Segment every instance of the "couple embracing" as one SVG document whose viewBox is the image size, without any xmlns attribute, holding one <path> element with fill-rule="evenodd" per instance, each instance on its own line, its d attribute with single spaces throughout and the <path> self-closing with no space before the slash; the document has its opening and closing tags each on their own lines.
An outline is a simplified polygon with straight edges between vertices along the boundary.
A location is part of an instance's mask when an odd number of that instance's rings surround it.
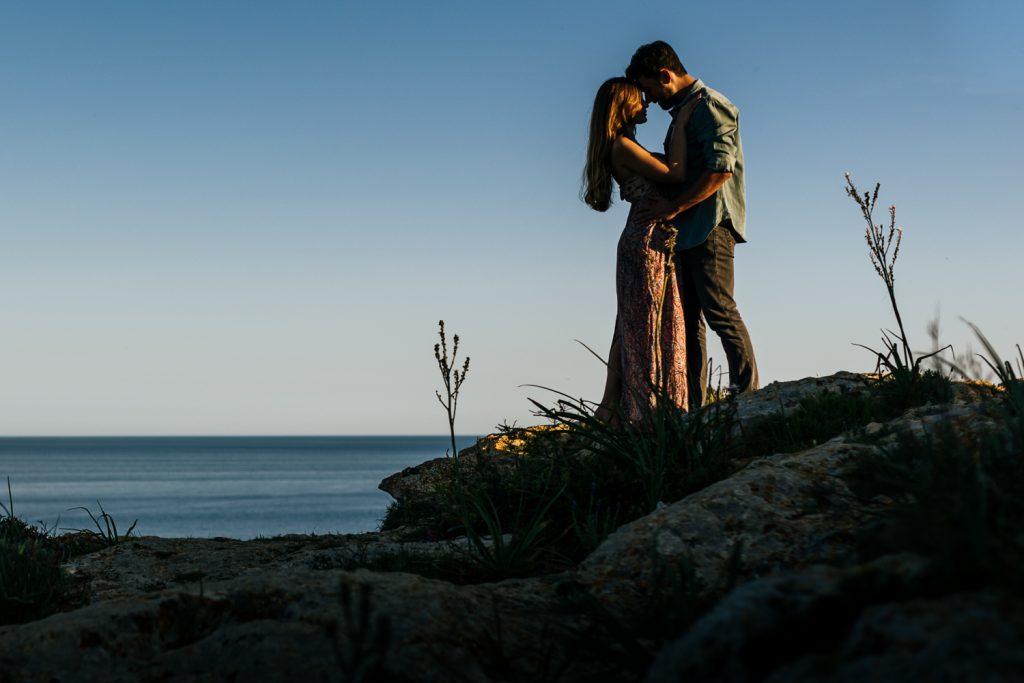
<svg viewBox="0 0 1024 683">
<path fill-rule="evenodd" d="M 605 390 L 596 416 L 610 422 L 639 422 L 645 412 L 659 400 L 668 400 L 684 410 L 700 407 L 706 398 L 708 378 L 705 323 L 719 336 L 728 361 L 731 391 L 742 392 L 758 388 L 758 373 L 749 335 L 734 300 L 733 259 L 735 244 L 746 241 L 743 166 L 738 110 L 730 101 L 689 74 L 669 44 L 659 41 L 638 48 L 623 76 L 607 80 L 598 90 L 592 114 L 584 180 L 584 201 L 598 212 L 610 206 L 614 181 L 631 208 L 618 244 L 616 274 L 617 312 Z M 654 102 L 672 115 L 662 154 L 649 152 L 635 141 L 635 127 L 645 121 L 648 103 Z"/>
</svg>

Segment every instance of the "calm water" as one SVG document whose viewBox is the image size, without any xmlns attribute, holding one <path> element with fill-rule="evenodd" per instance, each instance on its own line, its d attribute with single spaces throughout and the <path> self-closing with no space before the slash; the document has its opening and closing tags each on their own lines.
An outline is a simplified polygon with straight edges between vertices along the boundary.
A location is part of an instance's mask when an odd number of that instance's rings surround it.
<svg viewBox="0 0 1024 683">
<path fill-rule="evenodd" d="M 61 529 L 93 526 L 85 512 L 68 508 L 85 505 L 98 515 L 97 499 L 113 517 L 122 533 L 138 518 L 137 533 L 170 537 L 232 537 L 241 539 L 288 533 L 354 533 L 376 529 L 391 497 L 376 488 L 383 477 L 442 454 L 451 439 L 441 436 L 370 436 L 366 437 L 176 437 L 0 438 L 0 499 L 7 506 L 6 478 L 10 477 L 16 515 L 29 522 L 43 521 L 52 527 L 59 515 Z M 477 437 L 458 437 L 459 449 L 472 444 Z"/>
</svg>

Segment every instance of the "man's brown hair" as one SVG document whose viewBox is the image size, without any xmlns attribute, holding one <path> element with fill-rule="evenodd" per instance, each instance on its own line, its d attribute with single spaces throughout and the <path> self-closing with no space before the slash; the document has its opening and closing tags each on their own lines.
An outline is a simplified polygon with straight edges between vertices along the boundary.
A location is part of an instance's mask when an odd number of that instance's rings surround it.
<svg viewBox="0 0 1024 683">
<path fill-rule="evenodd" d="M 656 41 L 640 46 L 635 52 L 625 72 L 625 76 L 634 81 L 640 77 L 656 78 L 660 69 L 667 69 L 679 75 L 688 74 L 676 53 L 670 45 L 663 41 Z"/>
</svg>

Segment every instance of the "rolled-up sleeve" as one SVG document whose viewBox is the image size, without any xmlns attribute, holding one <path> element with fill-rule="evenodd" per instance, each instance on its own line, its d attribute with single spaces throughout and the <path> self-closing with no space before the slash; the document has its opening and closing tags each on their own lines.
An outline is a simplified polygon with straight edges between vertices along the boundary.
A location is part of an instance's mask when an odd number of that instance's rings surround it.
<svg viewBox="0 0 1024 683">
<path fill-rule="evenodd" d="M 738 110 L 714 98 L 707 98 L 695 108 L 692 117 L 695 135 L 702 148 L 706 167 L 712 171 L 733 173 L 738 147 Z"/>
</svg>

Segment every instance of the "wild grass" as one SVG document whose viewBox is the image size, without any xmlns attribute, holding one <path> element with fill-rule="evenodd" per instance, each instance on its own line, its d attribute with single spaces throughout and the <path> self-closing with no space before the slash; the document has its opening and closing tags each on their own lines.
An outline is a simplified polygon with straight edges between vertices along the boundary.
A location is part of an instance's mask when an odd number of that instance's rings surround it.
<svg viewBox="0 0 1024 683">
<path fill-rule="evenodd" d="M 887 500 L 892 502 L 859 536 L 861 551 L 868 558 L 894 552 L 916 552 L 930 558 L 933 590 L 952 591 L 997 586 L 1019 593 L 1024 587 L 1019 568 L 1024 560 L 1024 542 L 1019 523 L 1024 514 L 1024 380 L 1024 352 L 1018 344 L 1015 364 L 1002 359 L 979 327 L 965 320 L 987 353 L 958 363 L 943 359 L 939 364 L 967 380 L 977 377 L 983 363 L 993 372 L 999 383 L 985 409 L 994 426 L 978 436 L 969 437 L 944 422 L 921 435 L 903 434 L 897 443 L 878 456 L 862 458 L 850 478 L 851 489 L 866 502 Z M 921 375 L 940 387 L 937 371 Z M 933 347 L 937 347 L 938 321 L 931 326 Z"/>
<path fill-rule="evenodd" d="M 73 557 L 94 551 L 125 538 L 130 534 L 118 535 L 114 521 L 101 507 L 101 515 L 96 521 L 107 519 L 109 530 L 102 528 L 97 532 L 76 530 L 72 533 L 57 534 L 58 522 L 51 527 L 42 524 L 32 525 L 17 516 L 9 478 L 7 479 L 8 503 L 0 502 L 0 509 L 4 513 L 0 517 L 0 624 L 14 624 L 27 622 L 82 603 L 86 599 L 82 586 L 68 577 L 60 566 Z"/>
<path fill-rule="evenodd" d="M 674 405 L 663 392 L 653 389 L 655 396 L 638 423 L 619 421 L 620 427 L 597 418 L 593 404 L 563 396 L 552 407 L 533 400 L 537 413 L 550 421 L 552 429 L 528 432 L 504 425 L 498 427 L 517 447 L 500 459 L 484 457 L 460 458 L 453 461 L 450 475 L 429 494 L 390 507 L 381 527 L 389 530 L 413 523 L 433 539 L 466 536 L 479 575 L 488 579 L 541 574 L 568 568 L 597 547 L 609 533 L 624 523 L 681 498 L 731 473 L 734 442 L 735 403 L 724 399 L 692 414 Z M 451 367 L 443 341 L 434 348 L 444 378 Z M 452 375 L 452 398 L 466 376 L 464 372 Z"/>
<path fill-rule="evenodd" d="M 977 326 L 965 320 L 964 322 L 970 327 L 987 352 L 988 356 L 980 356 L 982 360 L 995 374 L 999 381 L 999 387 L 1002 392 L 1002 416 L 1008 425 L 1015 447 L 1024 459 L 1024 351 L 1019 344 L 1016 345 L 1017 357 L 1015 364 L 1001 358 L 997 351 Z"/>
<path fill-rule="evenodd" d="M 65 578 L 60 566 L 62 557 L 48 530 L 30 526 L 15 515 L 15 508 L 8 478 L 8 505 L 0 503 L 4 514 L 0 519 L 0 625 L 25 622 L 41 617 L 55 610 L 65 590 Z"/>
<path fill-rule="evenodd" d="M 555 493 L 531 497 L 520 491 L 514 514 L 503 524 L 502 520 L 503 514 L 489 494 L 461 491 L 465 498 L 461 503 L 462 519 L 476 561 L 485 571 L 507 577 L 526 575 L 530 573 L 541 552 L 539 540 L 548 520 L 547 516 L 552 507 L 557 503 L 565 487 Z M 488 535 L 481 534 L 470 520 L 474 514 L 482 523 Z"/>
<path fill-rule="evenodd" d="M 813 447 L 839 435 L 890 416 L 878 403 L 877 397 L 868 392 L 833 393 L 825 392 L 802 398 L 796 407 L 767 416 L 750 425 L 743 426 L 743 442 L 746 453 L 749 457 L 766 454 L 793 452 Z"/>
<path fill-rule="evenodd" d="M 1024 540 L 1019 533 L 1019 522 L 1024 514 L 1024 459 L 1019 447 L 1008 447 L 1008 441 L 995 431 L 977 443 L 968 443 L 947 424 L 921 437 L 905 436 L 882 456 L 861 459 L 850 479 L 851 490 L 868 503 L 882 498 L 892 503 L 862 530 L 859 540 L 861 551 L 867 558 L 898 552 L 916 552 L 932 559 L 933 578 L 943 590 L 957 590 L 996 585 L 1018 589 L 1024 588 L 1018 569 L 1024 561 Z"/>
<path fill-rule="evenodd" d="M 14 517 L 6 516 L 0 520 L 0 625 L 21 623 L 42 617 L 56 610 L 65 590 L 65 577 L 60 567 L 61 557 L 59 550 L 49 537 Z"/>
<path fill-rule="evenodd" d="M 115 519 L 104 510 L 101 503 L 97 500 L 97 505 L 99 509 L 99 515 L 94 515 L 92 511 L 82 505 L 71 509 L 83 510 L 90 518 L 96 527 L 95 531 L 88 529 L 71 529 L 70 531 L 86 534 L 100 542 L 106 547 L 110 547 L 118 545 L 123 541 L 132 536 L 138 522 L 137 518 L 123 535 L 119 533 Z"/>
<path fill-rule="evenodd" d="M 609 421 L 599 419 L 588 402 L 564 397 L 550 407 L 533 400 L 538 415 L 566 428 L 573 441 L 589 451 L 587 459 L 603 471 L 614 473 L 617 480 L 609 489 L 625 485 L 630 491 L 628 498 L 617 501 L 620 506 L 643 513 L 651 512 L 660 504 L 673 502 L 728 474 L 730 470 L 730 456 L 733 445 L 732 432 L 735 421 L 735 404 L 728 400 L 717 402 L 692 413 L 680 409 L 660 388 L 652 387 L 653 401 L 637 403 L 644 406 L 640 421 L 630 422 L 624 419 Z"/>
</svg>

